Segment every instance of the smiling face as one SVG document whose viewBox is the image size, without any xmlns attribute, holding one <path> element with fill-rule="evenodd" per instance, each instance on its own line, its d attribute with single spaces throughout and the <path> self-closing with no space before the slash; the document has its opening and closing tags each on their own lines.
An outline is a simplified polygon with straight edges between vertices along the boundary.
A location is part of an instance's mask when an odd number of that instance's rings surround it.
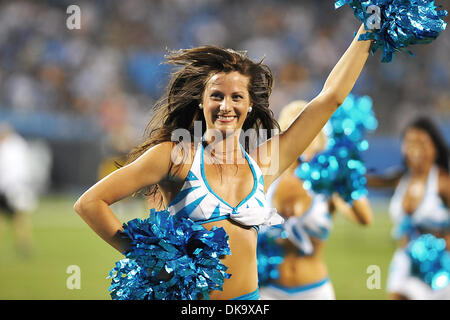
<svg viewBox="0 0 450 320">
<path fill-rule="evenodd" d="M 420 171 L 424 169 L 428 168 L 435 162 L 437 154 L 436 148 L 431 138 L 427 132 L 421 129 L 412 127 L 408 129 L 405 133 L 403 141 L 402 150 L 404 156 L 408 167 L 413 170 Z"/>
<path fill-rule="evenodd" d="M 208 130 L 214 129 L 218 130 L 224 135 L 231 131 L 234 132 L 241 129 L 248 114 L 248 110 L 251 105 L 250 95 L 248 91 L 249 78 L 236 71 L 227 73 L 222 72 L 214 75 L 210 78 L 206 85 L 202 100 L 204 116 Z"/>
</svg>

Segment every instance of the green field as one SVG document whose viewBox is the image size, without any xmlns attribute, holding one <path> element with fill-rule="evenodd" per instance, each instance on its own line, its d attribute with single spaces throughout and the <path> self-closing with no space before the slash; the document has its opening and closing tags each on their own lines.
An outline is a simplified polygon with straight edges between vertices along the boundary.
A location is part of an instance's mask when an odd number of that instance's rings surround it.
<svg viewBox="0 0 450 320">
<path fill-rule="evenodd" d="M 8 220 L 0 237 L 0 299 L 41 299 L 45 300 L 60 299 L 110 299 L 108 292 L 109 282 L 106 278 L 115 261 L 120 259 L 121 255 L 100 239 L 81 219 L 72 209 L 76 196 L 54 196 L 42 197 L 38 210 L 33 215 L 33 229 L 34 249 L 31 256 L 27 258 L 21 257 L 15 250 L 12 228 Z M 335 220 L 335 225 L 326 250 L 326 259 L 329 267 L 330 277 L 335 288 L 337 299 L 386 299 L 385 285 L 389 261 L 396 247 L 390 236 L 391 223 L 385 209 L 383 202 L 375 207 L 375 222 L 370 228 L 356 226 L 338 215 Z M 147 214 L 145 208 L 140 202 L 129 202 L 113 208 L 114 212 L 124 221 Z M 381 289 L 368 289 L 366 284 L 369 276 L 367 269 L 371 264 L 380 267 Z M 68 289 L 67 281 L 71 274 L 67 273 L 67 268 L 73 265 L 80 267 L 80 289 Z"/>
</svg>

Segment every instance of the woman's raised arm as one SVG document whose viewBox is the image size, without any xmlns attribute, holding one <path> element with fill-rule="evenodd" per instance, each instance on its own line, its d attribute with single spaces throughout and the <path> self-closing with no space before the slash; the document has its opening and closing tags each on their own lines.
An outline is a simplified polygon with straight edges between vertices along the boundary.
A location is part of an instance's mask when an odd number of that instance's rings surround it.
<svg viewBox="0 0 450 320">
<path fill-rule="evenodd" d="M 84 193 L 75 203 L 74 209 L 91 228 L 104 240 L 116 249 L 122 253 L 128 248 L 128 242 L 120 236 L 120 231 L 123 231 L 122 224 L 113 213 L 109 206 L 117 201 L 126 197 L 147 186 L 159 183 L 169 172 L 171 157 L 171 153 L 173 144 L 169 142 L 165 142 L 151 148 L 133 162 L 124 167 L 120 168 L 98 182 Z"/>
<path fill-rule="evenodd" d="M 282 132 L 268 141 L 259 146 L 257 150 L 263 147 L 267 150 L 276 150 L 276 148 L 272 148 L 271 144 L 278 141 L 279 145 L 278 149 L 279 151 L 278 155 L 273 155 L 268 152 L 271 161 L 278 161 L 277 170 L 266 177 L 264 181 L 269 181 L 268 186 L 273 181 L 298 158 L 328 121 L 334 112 L 343 102 L 352 89 L 361 72 L 368 57 L 371 41 L 359 41 L 357 37 L 366 32 L 363 24 L 349 47 L 333 69 L 327 79 L 321 92 L 310 102 L 304 110 L 291 124 L 286 131 Z M 269 163 L 262 158 L 260 161 L 264 163 Z M 270 167 L 273 168 L 273 162 Z M 270 145 L 264 146 L 265 143 Z"/>
<path fill-rule="evenodd" d="M 386 175 L 377 175 L 369 174 L 366 176 L 367 180 L 367 183 L 368 187 L 375 188 L 392 188 L 396 187 L 399 182 L 401 178 L 401 174 L 400 173 L 396 173 L 388 176 Z"/>
<path fill-rule="evenodd" d="M 332 202 L 335 210 L 339 212 L 347 218 L 352 221 L 359 224 L 368 226 L 372 224 L 373 218 L 373 214 L 371 206 L 369 200 L 365 196 L 353 201 L 352 205 L 349 204 L 344 200 L 335 192 L 332 197 Z"/>
</svg>

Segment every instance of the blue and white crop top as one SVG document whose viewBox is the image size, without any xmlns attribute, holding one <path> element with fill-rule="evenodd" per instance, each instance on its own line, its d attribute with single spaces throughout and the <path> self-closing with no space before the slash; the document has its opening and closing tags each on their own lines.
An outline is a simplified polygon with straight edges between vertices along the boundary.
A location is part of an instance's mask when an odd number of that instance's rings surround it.
<svg viewBox="0 0 450 320">
<path fill-rule="evenodd" d="M 172 214 L 181 214 L 185 215 L 194 221 L 201 224 L 230 218 L 234 221 L 245 226 L 273 225 L 283 223 L 284 219 L 277 213 L 275 209 L 268 206 L 264 191 L 264 181 L 262 173 L 258 165 L 245 151 L 241 145 L 241 148 L 253 175 L 253 187 L 251 193 L 246 197 L 235 207 L 231 206 L 212 190 L 205 176 L 204 161 L 204 148 L 202 143 L 199 143 L 195 153 L 193 162 L 190 170 L 181 189 L 174 199 L 168 205 L 167 210 Z"/>
<path fill-rule="evenodd" d="M 330 214 L 328 202 L 326 196 L 309 192 L 307 193 L 313 198 L 310 207 L 304 214 L 299 217 L 291 217 L 285 222 L 283 226 L 287 233 L 288 238 L 300 251 L 304 255 L 310 255 L 314 253 L 314 249 L 311 240 L 311 238 L 319 239 L 324 241 L 329 237 L 333 224 L 332 218 Z M 267 195 L 267 200 L 269 205 L 273 206 L 272 199 L 281 177 L 280 177 L 270 186 Z"/>
<path fill-rule="evenodd" d="M 449 208 L 447 208 L 439 195 L 438 186 L 439 170 L 437 166 L 433 166 L 429 173 L 424 195 L 419 205 L 413 213 L 409 214 L 404 211 L 403 204 L 403 199 L 409 183 L 410 175 L 406 174 L 400 181 L 390 202 L 389 211 L 394 223 L 393 236 L 398 239 L 406 235 L 414 237 L 417 233 L 418 228 L 429 231 L 441 231 L 450 230 L 450 215 Z"/>
</svg>

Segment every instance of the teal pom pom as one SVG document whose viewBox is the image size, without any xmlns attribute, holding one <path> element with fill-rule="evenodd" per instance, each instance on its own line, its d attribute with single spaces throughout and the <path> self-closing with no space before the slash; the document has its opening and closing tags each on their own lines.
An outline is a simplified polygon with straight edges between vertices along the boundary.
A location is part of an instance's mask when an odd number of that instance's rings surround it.
<svg viewBox="0 0 450 320">
<path fill-rule="evenodd" d="M 277 225 L 268 228 L 258 234 L 257 258 L 258 278 L 259 288 L 267 285 L 273 281 L 279 278 L 279 272 L 278 268 L 284 258 L 284 251 L 281 246 L 275 242 L 279 239 L 287 239 L 287 233 L 281 225 Z"/>
<path fill-rule="evenodd" d="M 362 159 L 361 152 L 365 151 L 369 148 L 369 143 L 365 138 L 368 133 L 374 131 L 378 126 L 378 122 L 372 109 L 372 99 L 368 96 L 358 97 L 350 93 L 343 103 L 330 119 L 327 123 L 324 130 L 328 137 L 328 144 L 326 150 L 317 154 L 313 159 L 308 162 L 301 163 L 295 170 L 295 175 L 304 182 L 304 188 L 313 192 L 331 197 L 334 192 L 337 192 L 343 199 L 349 203 L 362 197 L 368 194 L 367 188 L 366 169 L 365 165 Z"/>
<path fill-rule="evenodd" d="M 373 100 L 368 96 L 364 96 L 358 97 L 352 94 L 349 94 L 341 105 L 327 123 L 324 130 L 329 137 L 328 147 L 332 147 L 335 143 L 338 140 L 345 137 L 357 146 L 360 151 L 366 151 L 369 146 L 368 142 L 365 138 L 367 134 L 376 130 L 378 126 L 378 122 L 373 111 Z"/>
<path fill-rule="evenodd" d="M 110 287 L 110 294 L 113 300 L 144 300 L 151 296 L 153 291 L 149 280 L 149 276 L 145 268 L 140 267 L 134 259 L 123 259 L 116 262 L 116 263 L 108 278 L 112 278 L 112 284 Z"/>
<path fill-rule="evenodd" d="M 143 220 L 139 219 L 132 220 L 123 226 L 123 236 L 127 237 L 131 242 L 130 248 L 125 253 L 126 259 L 119 260 L 108 276 L 112 281 L 109 289 L 112 299 L 117 300 L 183 300 L 208 299 L 210 290 L 222 290 L 224 279 L 229 278 L 230 274 L 226 273 L 227 267 L 220 262 L 220 257 L 231 254 L 228 244 L 228 236 L 223 228 L 213 227 L 210 231 L 186 217 L 177 215 L 172 216 L 167 210 L 158 212 L 152 210 L 149 217 Z"/>
<path fill-rule="evenodd" d="M 365 177 L 366 171 L 364 164 L 360 158 L 359 152 L 355 144 L 347 138 L 343 137 L 335 141 L 332 147 L 323 152 L 317 154 L 311 161 L 302 163 L 296 168 L 294 172 L 297 177 L 304 182 L 304 188 L 313 192 L 331 197 L 334 192 L 337 192 L 345 201 L 350 202 L 368 194 L 366 187 L 367 181 Z"/>
<path fill-rule="evenodd" d="M 412 274 L 418 277 L 428 284 L 432 289 L 436 290 L 441 289 L 450 284 L 450 252 L 446 251 L 446 241 L 441 238 L 437 238 L 430 234 L 424 234 L 409 243 L 406 249 L 406 252 L 411 259 L 411 270 Z"/>
<path fill-rule="evenodd" d="M 448 14 L 446 10 L 437 10 L 433 0 L 368 0 L 364 1 L 360 0 L 339 0 L 335 2 L 335 8 L 337 9 L 347 4 L 353 9 L 355 17 L 360 21 L 364 23 L 366 30 L 372 31 L 360 36 L 359 40 L 374 40 L 371 49 L 371 53 L 375 53 L 379 49 L 383 51 L 382 62 L 390 62 L 394 57 L 395 52 L 405 51 L 412 55 L 412 52 L 407 48 L 411 45 L 420 44 L 426 44 L 436 39 L 439 35 L 446 27 L 446 23 L 442 18 Z M 378 15 L 379 23 L 374 23 L 374 13 L 371 6 L 376 6 L 379 10 Z"/>
</svg>

